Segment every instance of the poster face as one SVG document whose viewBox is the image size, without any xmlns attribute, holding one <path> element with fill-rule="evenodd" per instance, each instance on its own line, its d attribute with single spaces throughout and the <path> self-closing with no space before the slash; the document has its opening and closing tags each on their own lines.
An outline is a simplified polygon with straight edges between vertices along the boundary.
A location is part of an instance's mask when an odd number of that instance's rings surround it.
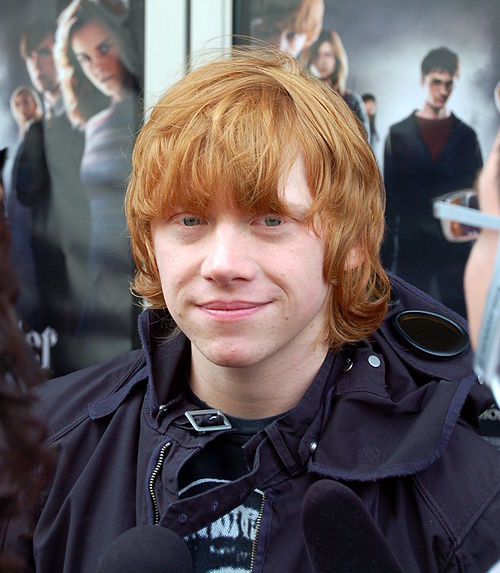
<svg viewBox="0 0 500 573">
<path fill-rule="evenodd" d="M 0 26 L 2 42 L 0 117 L 1 146 L 8 148 L 9 159 L 2 174 L 7 192 L 5 204 L 12 232 L 12 257 L 21 288 L 17 309 L 21 327 L 43 366 L 52 375 L 59 375 L 109 358 L 136 345 L 136 306 L 129 291 L 133 268 L 123 207 L 124 194 L 130 171 L 133 142 L 141 119 L 140 96 L 142 91 L 144 6 L 142 0 L 83 0 L 44 2 L 18 2 L 7 0 L 4 4 Z"/>
</svg>

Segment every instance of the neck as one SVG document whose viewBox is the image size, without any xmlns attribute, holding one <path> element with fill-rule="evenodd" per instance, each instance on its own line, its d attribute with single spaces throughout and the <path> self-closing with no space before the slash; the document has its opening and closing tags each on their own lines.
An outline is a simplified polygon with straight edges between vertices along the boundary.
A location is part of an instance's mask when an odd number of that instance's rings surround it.
<svg viewBox="0 0 500 573">
<path fill-rule="evenodd" d="M 417 116 L 424 119 L 444 119 L 449 117 L 450 113 L 446 107 L 447 106 L 438 107 L 432 106 L 430 103 L 426 102 L 423 108 L 417 111 Z"/>
<path fill-rule="evenodd" d="M 255 419 L 274 416 L 287 411 L 296 406 L 313 381 L 325 358 L 328 350 L 327 344 L 317 344 L 303 348 L 292 356 L 281 357 L 278 359 L 274 356 L 258 364 L 240 368 L 218 366 L 205 358 L 193 344 L 192 348 L 190 384 L 193 391 L 199 398 L 211 406 L 219 409 L 225 413 L 239 418 Z"/>
<path fill-rule="evenodd" d="M 43 94 L 46 101 L 52 106 L 56 103 L 61 95 L 61 91 L 58 87 L 56 90 L 52 91 L 47 91 Z"/>
</svg>

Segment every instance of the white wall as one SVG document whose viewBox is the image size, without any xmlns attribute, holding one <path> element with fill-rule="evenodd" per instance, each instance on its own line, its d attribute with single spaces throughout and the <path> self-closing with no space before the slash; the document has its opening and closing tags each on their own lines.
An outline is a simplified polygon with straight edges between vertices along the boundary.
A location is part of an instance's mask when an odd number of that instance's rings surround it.
<svg viewBox="0 0 500 573">
<path fill-rule="evenodd" d="M 149 109 L 166 89 L 185 74 L 188 58 L 191 66 L 195 66 L 218 53 L 227 49 L 231 44 L 232 24 L 232 0 L 146 0 L 145 7 L 145 110 Z"/>
</svg>

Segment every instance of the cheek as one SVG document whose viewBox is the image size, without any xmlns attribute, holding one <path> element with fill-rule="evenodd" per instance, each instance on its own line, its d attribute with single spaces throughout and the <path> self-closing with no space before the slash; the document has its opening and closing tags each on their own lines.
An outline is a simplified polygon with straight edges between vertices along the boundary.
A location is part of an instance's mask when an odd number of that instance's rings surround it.
<svg viewBox="0 0 500 573">
<path fill-rule="evenodd" d="M 167 304 L 172 304 L 173 300 L 178 298 L 179 294 L 183 287 L 189 280 L 192 275 L 192 266 L 187 264 L 189 257 L 181 257 L 176 250 L 168 249 L 155 250 L 157 265 L 164 297 Z"/>
<path fill-rule="evenodd" d="M 313 245 L 312 249 L 299 252 L 293 254 L 294 270 L 288 275 L 295 277 L 294 285 L 300 290 L 299 296 L 302 300 L 303 308 L 317 307 L 322 304 L 328 292 L 328 285 L 324 276 L 324 249 Z"/>
</svg>

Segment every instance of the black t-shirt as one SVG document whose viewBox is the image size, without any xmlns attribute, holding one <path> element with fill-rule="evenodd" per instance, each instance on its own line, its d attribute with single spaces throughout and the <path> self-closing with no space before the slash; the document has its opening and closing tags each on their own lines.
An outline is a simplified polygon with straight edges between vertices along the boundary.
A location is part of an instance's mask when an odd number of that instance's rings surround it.
<svg viewBox="0 0 500 573">
<path fill-rule="evenodd" d="M 193 573 L 243 573 L 251 571 L 252 550 L 258 534 L 259 516 L 263 508 L 264 493 L 256 489 L 240 505 L 208 526 L 185 537 L 193 560 Z M 188 461 L 181 471 L 179 478 L 179 498 L 188 497 L 208 490 L 222 483 L 234 480 L 249 471 L 245 453 L 242 446 L 251 439 L 254 435 L 274 421 L 278 416 L 253 420 L 226 416 L 234 430 L 222 433 Z M 190 402 L 202 409 L 211 408 L 196 396 L 186 383 L 185 392 Z"/>
</svg>

